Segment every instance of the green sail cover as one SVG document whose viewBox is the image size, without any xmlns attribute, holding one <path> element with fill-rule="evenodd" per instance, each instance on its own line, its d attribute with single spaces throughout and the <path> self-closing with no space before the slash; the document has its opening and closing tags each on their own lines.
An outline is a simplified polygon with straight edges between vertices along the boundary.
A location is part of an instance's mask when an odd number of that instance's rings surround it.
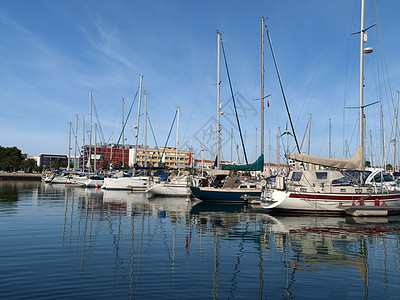
<svg viewBox="0 0 400 300">
<path fill-rule="evenodd" d="M 247 171 L 263 171 L 264 163 L 264 158 L 263 154 L 259 156 L 259 157 L 255 162 L 251 164 L 241 165 L 237 165 L 223 164 L 222 167 L 223 170 L 228 170 Z"/>
</svg>

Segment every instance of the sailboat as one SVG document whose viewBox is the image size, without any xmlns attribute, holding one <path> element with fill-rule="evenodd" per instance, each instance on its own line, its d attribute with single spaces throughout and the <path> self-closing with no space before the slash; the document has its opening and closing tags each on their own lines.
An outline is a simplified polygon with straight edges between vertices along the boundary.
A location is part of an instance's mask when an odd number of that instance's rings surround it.
<svg viewBox="0 0 400 300">
<path fill-rule="evenodd" d="M 220 170 L 221 152 L 221 137 L 220 118 L 221 114 L 220 91 L 220 57 L 221 33 L 217 32 L 217 100 L 217 128 L 216 149 L 217 151 L 215 163 L 217 170 L 209 170 L 210 180 L 204 180 L 201 186 L 190 186 L 191 195 L 203 201 L 214 202 L 237 203 L 246 203 L 246 197 L 256 198 L 261 196 L 261 186 L 259 182 L 247 181 L 241 181 L 239 177 L 235 175 L 230 175 L 230 171 L 263 171 L 264 163 L 264 158 L 263 153 L 253 164 L 239 165 L 222 165 L 222 170 Z M 231 90 L 233 99 L 234 99 L 232 89 Z"/>
<path fill-rule="evenodd" d="M 384 183 L 385 174 L 380 170 L 373 172 L 365 169 L 364 124 L 363 100 L 364 78 L 364 53 L 370 53 L 373 49 L 363 47 L 366 40 L 366 30 L 364 26 L 364 14 L 365 0 L 362 0 L 361 11 L 360 50 L 360 101 L 359 114 L 360 146 L 352 159 L 341 159 L 323 158 L 297 153 L 290 153 L 289 158 L 299 162 L 325 166 L 333 169 L 325 170 L 295 170 L 291 171 L 286 181 L 281 177 L 277 179 L 276 189 L 265 189 L 261 203 L 262 207 L 279 211 L 303 213 L 344 214 L 349 207 L 356 206 L 400 206 L 400 193 L 393 185 Z"/>
<path fill-rule="evenodd" d="M 121 175 L 116 175 L 110 178 L 105 178 L 102 186 L 101 187 L 102 189 L 115 190 L 126 190 L 141 191 L 143 192 L 147 190 L 150 184 L 150 176 L 126 176 L 123 174 Z M 138 113 L 136 130 L 135 141 L 134 165 L 136 165 L 137 154 L 138 150 L 138 138 L 139 130 L 140 112 L 141 102 L 142 86 L 143 76 L 140 76 L 139 96 L 138 107 Z"/>
</svg>

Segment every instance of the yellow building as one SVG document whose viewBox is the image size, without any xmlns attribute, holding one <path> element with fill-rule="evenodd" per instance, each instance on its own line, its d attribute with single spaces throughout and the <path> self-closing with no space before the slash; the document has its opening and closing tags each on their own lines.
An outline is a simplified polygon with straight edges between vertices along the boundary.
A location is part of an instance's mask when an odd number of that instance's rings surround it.
<svg viewBox="0 0 400 300">
<path fill-rule="evenodd" d="M 164 167 L 171 168 L 176 168 L 179 170 L 183 170 L 188 167 L 191 167 L 191 164 L 194 163 L 194 155 L 191 151 L 183 150 L 178 150 L 177 152 L 175 147 L 166 147 L 164 152 L 164 147 L 160 147 L 158 150 L 153 148 L 145 148 L 141 146 L 137 148 L 138 152 L 136 159 L 136 164 L 143 167 L 147 166 L 149 167 L 151 166 L 156 167 L 160 166 L 160 157 L 162 157 L 161 161 L 164 165 Z M 129 151 L 129 166 L 133 167 L 134 163 L 135 153 L 135 148 L 131 148 Z"/>
</svg>

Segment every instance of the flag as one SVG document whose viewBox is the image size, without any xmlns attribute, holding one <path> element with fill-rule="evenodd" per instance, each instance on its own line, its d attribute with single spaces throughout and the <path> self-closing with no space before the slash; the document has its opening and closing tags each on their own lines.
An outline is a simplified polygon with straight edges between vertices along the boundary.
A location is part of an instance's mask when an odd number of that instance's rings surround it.
<svg viewBox="0 0 400 300">
<path fill-rule="evenodd" d="M 214 166 L 217 166 L 218 164 L 218 155 L 216 155 Z"/>
<path fill-rule="evenodd" d="M 267 101 L 267 107 L 270 107 L 269 101 Z"/>
<path fill-rule="evenodd" d="M 190 151 L 189 158 L 188 166 L 191 166 L 192 153 Z"/>
</svg>

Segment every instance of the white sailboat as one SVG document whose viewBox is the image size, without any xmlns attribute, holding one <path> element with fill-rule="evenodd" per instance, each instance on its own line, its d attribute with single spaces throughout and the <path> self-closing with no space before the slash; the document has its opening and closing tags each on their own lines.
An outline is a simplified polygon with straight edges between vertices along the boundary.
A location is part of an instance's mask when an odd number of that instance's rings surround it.
<svg viewBox="0 0 400 300">
<path fill-rule="evenodd" d="M 159 182 L 161 183 L 156 184 L 146 191 L 150 194 L 154 195 L 167 196 L 171 196 L 184 197 L 190 195 L 190 189 L 188 185 L 188 178 L 189 174 L 181 174 L 173 178 L 169 181 Z"/>
<path fill-rule="evenodd" d="M 369 48 L 364 49 L 364 44 L 366 40 L 366 30 L 364 26 L 364 14 L 365 0 L 362 0 L 361 11 L 360 50 L 360 101 L 359 114 L 360 146 L 352 159 L 337 159 L 316 157 L 304 154 L 290 153 L 289 157 L 294 160 L 305 163 L 309 163 L 333 168 L 333 170 L 297 170 L 291 171 L 285 184 L 284 178 L 278 178 L 276 188 L 265 190 L 261 204 L 262 207 L 281 211 L 303 213 L 328 213 L 343 214 L 347 208 L 358 205 L 367 206 L 398 206 L 400 202 L 400 192 L 390 183 L 384 183 L 385 175 L 381 169 L 373 172 L 365 170 L 364 129 L 363 95 L 364 83 L 364 53 L 369 53 L 373 50 Z M 341 172 L 337 169 L 356 170 L 347 172 Z"/>
<path fill-rule="evenodd" d="M 123 190 L 146 191 L 149 186 L 149 180 L 150 180 L 149 176 L 126 176 L 117 175 L 110 178 L 104 178 L 104 181 L 101 187 L 103 189 Z M 136 130 L 135 143 L 134 166 L 136 163 L 137 154 L 138 148 L 138 137 L 139 131 L 140 111 L 142 87 L 143 76 L 140 76 L 139 98 L 138 105 L 138 113 Z M 133 174 L 135 175 L 135 169 Z"/>
</svg>

